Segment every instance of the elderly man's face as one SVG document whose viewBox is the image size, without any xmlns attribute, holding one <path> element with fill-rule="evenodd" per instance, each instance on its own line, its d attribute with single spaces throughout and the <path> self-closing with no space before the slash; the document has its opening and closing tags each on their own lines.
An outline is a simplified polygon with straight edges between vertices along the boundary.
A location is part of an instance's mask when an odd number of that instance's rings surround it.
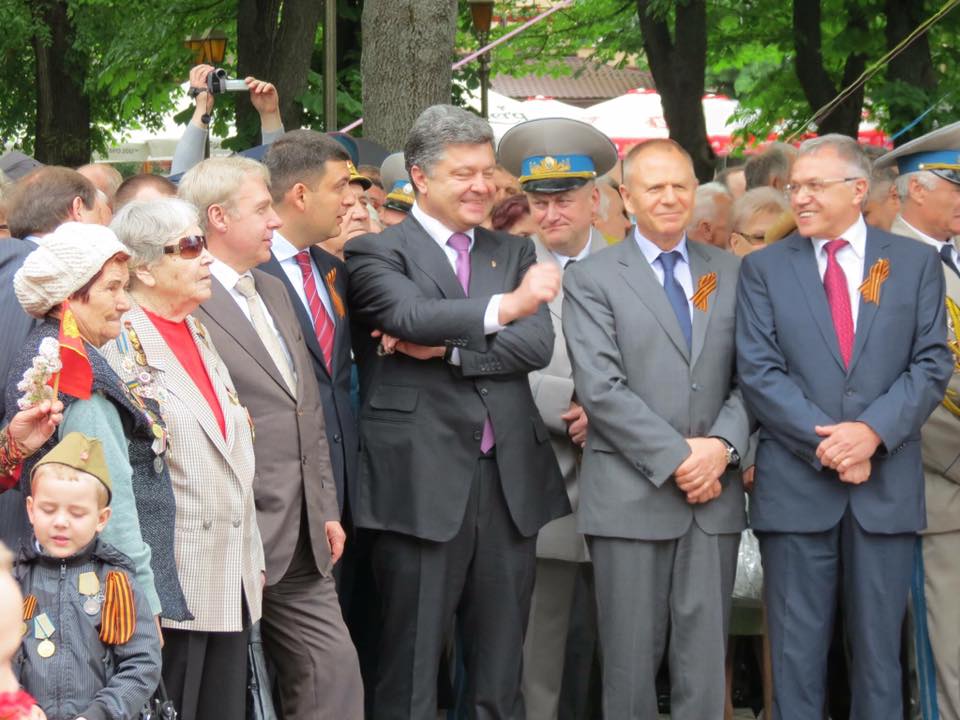
<svg viewBox="0 0 960 720">
<path fill-rule="evenodd" d="M 454 231 L 463 232 L 479 225 L 488 217 L 492 208 L 495 191 L 493 176 L 495 164 L 495 158 L 492 146 L 488 143 L 476 144 L 450 144 L 445 146 L 442 158 L 431 170 L 429 175 L 416 165 L 411 170 L 411 178 L 419 192 L 417 201 L 427 214 L 435 218 Z"/>
<path fill-rule="evenodd" d="M 766 210 L 756 212 L 739 227 L 734 229 L 731 235 L 731 250 L 740 257 L 765 247 L 765 235 L 767 231 L 780 217 L 780 212 Z"/>
<path fill-rule="evenodd" d="M 918 216 L 921 231 L 942 242 L 960 233 L 960 186 L 931 173 L 926 174 L 933 179 L 933 189 L 928 189 L 915 179 L 911 181 L 910 190 L 911 216 Z"/>
<path fill-rule="evenodd" d="M 806 237 L 837 238 L 855 223 L 861 212 L 861 206 L 868 189 L 868 179 L 855 176 L 863 174 L 829 146 L 814 153 L 803 155 L 794 163 L 790 178 L 791 189 L 790 200 L 799 233 Z"/>
<path fill-rule="evenodd" d="M 618 190 L 605 182 L 600 182 L 598 186 L 599 192 L 607 197 L 607 213 L 605 218 L 598 214 L 594 219 L 593 226 L 610 242 L 618 242 L 624 239 L 629 231 L 632 224 L 626 212 L 623 200 Z"/>
<path fill-rule="evenodd" d="M 876 191 L 872 186 L 863 210 L 863 215 L 866 223 L 877 228 L 888 231 L 900 210 L 900 200 L 893 183 L 886 183 Z"/>
<path fill-rule="evenodd" d="M 208 239 L 213 255 L 227 264 L 237 272 L 242 273 L 269 260 L 273 234 L 282 224 L 272 205 L 272 199 L 266 184 L 259 175 L 251 173 L 246 175 L 237 192 L 230 198 L 223 216 L 225 231 L 220 238 L 216 238 L 208 231 Z"/>
<path fill-rule="evenodd" d="M 521 192 L 521 187 L 518 178 L 517 178 L 501 167 L 496 167 L 494 171 L 494 182 L 496 190 L 495 192 L 494 205 L 498 204 L 507 198 Z"/>
<path fill-rule="evenodd" d="M 642 153 L 631 162 L 629 175 L 625 177 L 621 190 L 626 208 L 635 216 L 638 230 L 643 236 L 663 249 L 671 249 L 679 243 L 691 218 L 697 182 L 691 163 L 683 154 L 671 148 L 653 148 Z"/>
<path fill-rule="evenodd" d="M 580 253 L 590 238 L 591 221 L 599 206 L 599 192 L 594 183 L 590 182 L 578 188 L 558 193 L 528 193 L 531 215 L 537 226 L 537 234 L 545 246 L 551 250 L 565 256 L 572 257 Z"/>
</svg>

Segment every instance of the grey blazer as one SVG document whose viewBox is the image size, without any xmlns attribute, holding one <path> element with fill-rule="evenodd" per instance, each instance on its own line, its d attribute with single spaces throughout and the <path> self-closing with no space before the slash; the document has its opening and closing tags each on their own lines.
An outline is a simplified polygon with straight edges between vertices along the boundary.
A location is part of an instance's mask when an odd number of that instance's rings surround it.
<svg viewBox="0 0 960 720">
<path fill-rule="evenodd" d="M 706 245 L 687 241 L 694 289 L 703 275 L 717 273 L 717 288 L 707 299 L 706 310 L 693 309 L 692 348 L 688 348 L 662 286 L 631 233 L 626 240 L 567 269 L 564 280 L 563 325 L 579 400 L 588 412 L 590 427 L 582 465 L 578 529 L 588 535 L 649 540 L 675 539 L 683 535 L 694 521 L 708 534 L 739 533 L 745 526 L 744 496 L 739 469 L 729 468 L 722 479 L 723 493 L 707 504 L 689 505 L 671 475 L 689 454 L 687 437 L 720 436 L 732 444 L 742 456 L 746 450 L 750 423 L 735 375 L 734 314 L 739 260 L 734 256 Z"/>
<path fill-rule="evenodd" d="M 563 291 L 548 305 L 555 335 L 553 354 L 547 367 L 530 373 L 529 378 L 535 404 L 550 434 L 550 441 L 562 473 L 571 506 L 575 513 L 579 499 L 579 479 L 581 452 L 569 439 L 566 422 L 559 417 L 566 412 L 574 395 L 574 381 L 561 322 Z M 577 532 L 575 515 L 568 515 L 552 521 L 541 528 L 537 541 L 537 556 L 541 558 L 580 562 L 588 561 L 589 556 L 583 536 Z M 554 255 L 534 236 L 534 245 L 538 262 L 559 264 Z M 589 254 L 593 254 L 609 246 L 597 230 L 590 228 Z"/>
</svg>

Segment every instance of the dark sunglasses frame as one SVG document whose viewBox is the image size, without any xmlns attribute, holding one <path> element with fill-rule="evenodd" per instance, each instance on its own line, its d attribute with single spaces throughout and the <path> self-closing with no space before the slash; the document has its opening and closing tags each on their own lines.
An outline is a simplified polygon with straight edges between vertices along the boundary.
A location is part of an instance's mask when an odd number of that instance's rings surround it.
<svg viewBox="0 0 960 720">
<path fill-rule="evenodd" d="M 194 259 L 200 256 L 203 250 L 207 248 L 207 241 L 205 235 L 190 235 L 179 238 L 176 242 L 176 245 L 165 245 L 163 248 L 163 254 L 178 254 L 184 259 Z"/>
</svg>

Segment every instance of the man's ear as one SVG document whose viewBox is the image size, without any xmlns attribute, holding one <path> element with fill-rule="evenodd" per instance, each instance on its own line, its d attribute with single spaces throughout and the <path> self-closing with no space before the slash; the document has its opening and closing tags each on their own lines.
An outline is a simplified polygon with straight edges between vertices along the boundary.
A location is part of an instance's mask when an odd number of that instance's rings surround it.
<svg viewBox="0 0 960 720">
<path fill-rule="evenodd" d="M 223 205 L 217 204 L 211 204 L 207 210 L 207 226 L 213 228 L 222 233 L 228 229 L 227 212 Z"/>
<path fill-rule="evenodd" d="M 283 203 L 292 206 L 302 213 L 306 208 L 306 194 L 308 189 L 305 184 L 301 182 L 296 182 L 292 186 L 283 197 Z"/>
<path fill-rule="evenodd" d="M 98 533 L 102 532 L 112 514 L 112 509 L 109 505 L 99 510 L 96 531 Z"/>
<path fill-rule="evenodd" d="M 410 173 L 411 181 L 414 185 L 419 193 L 425 193 L 427 189 L 427 175 L 420 166 L 415 165 L 411 167 Z"/>
<path fill-rule="evenodd" d="M 72 201 L 69 212 L 69 221 L 78 222 L 82 222 L 84 217 L 83 213 L 87 210 L 83 200 L 80 196 L 75 196 Z"/>
</svg>

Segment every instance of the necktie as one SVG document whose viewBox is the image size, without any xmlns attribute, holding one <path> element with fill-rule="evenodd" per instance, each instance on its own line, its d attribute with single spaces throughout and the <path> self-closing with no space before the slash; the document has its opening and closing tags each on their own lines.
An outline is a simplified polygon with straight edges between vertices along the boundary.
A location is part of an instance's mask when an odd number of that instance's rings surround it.
<svg viewBox="0 0 960 720">
<path fill-rule="evenodd" d="M 689 349 L 692 343 L 692 326 L 688 300 L 681 286 L 674 275 L 674 271 L 676 264 L 682 257 L 679 251 L 663 252 L 658 256 L 664 273 L 664 289 L 671 306 L 675 314 Z"/>
<path fill-rule="evenodd" d="M 456 274 L 459 282 L 465 294 L 469 295 L 469 288 L 471 271 L 470 266 L 470 238 L 465 233 L 453 233 L 446 243 L 456 251 Z M 494 430 L 488 414 L 483 426 L 480 449 L 482 453 L 487 453 L 495 444 Z"/>
<path fill-rule="evenodd" d="M 940 249 L 940 254 L 943 261 L 956 275 L 960 276 L 960 272 L 953 258 L 952 247 L 953 249 L 952 242 L 945 242 Z"/>
<path fill-rule="evenodd" d="M 319 297 L 316 281 L 311 267 L 309 250 L 302 250 L 295 256 L 302 275 L 303 285 L 317 340 L 323 355 L 328 372 L 332 373 L 332 356 L 335 333 L 335 326 Z"/>
<path fill-rule="evenodd" d="M 845 366 L 849 367 L 854 344 L 854 328 L 851 305 L 847 281 L 844 273 L 836 258 L 836 253 L 842 248 L 849 244 L 845 239 L 840 238 L 827 242 L 824 248 L 827 253 L 827 264 L 823 279 L 824 286 L 842 358 Z"/>
<path fill-rule="evenodd" d="M 237 281 L 235 287 L 240 294 L 247 299 L 252 324 L 257 334 L 281 375 L 291 393 L 296 396 L 296 381 L 288 360 L 281 346 L 277 336 L 271 327 L 265 313 L 261 298 L 256 290 L 254 278 L 250 275 L 243 275 Z"/>
</svg>

